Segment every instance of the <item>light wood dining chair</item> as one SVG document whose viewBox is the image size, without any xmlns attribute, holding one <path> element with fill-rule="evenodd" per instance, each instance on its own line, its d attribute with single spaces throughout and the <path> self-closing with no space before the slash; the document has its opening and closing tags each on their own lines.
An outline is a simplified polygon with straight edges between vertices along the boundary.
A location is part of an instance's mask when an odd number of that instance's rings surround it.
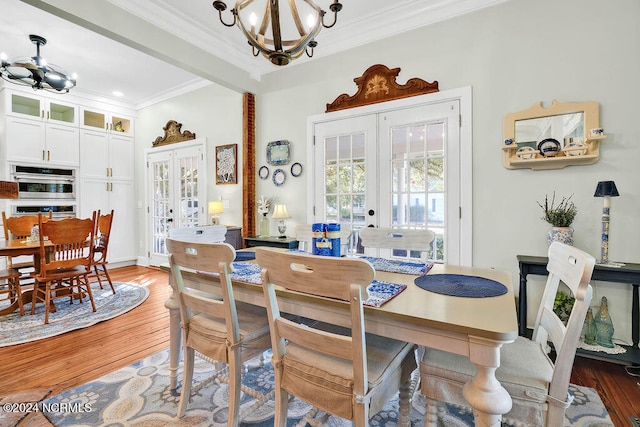
<svg viewBox="0 0 640 427">
<path fill-rule="evenodd" d="M 22 299 L 22 295 L 20 283 L 20 273 L 12 268 L 8 268 L 0 271 L 0 301 L 6 301 L 10 305 L 17 304 L 21 316 L 24 315 L 24 308 Z"/>
<path fill-rule="evenodd" d="M 592 296 L 592 289 L 589 284 L 596 260 L 590 255 L 574 247 L 554 241 L 549 248 L 547 269 L 549 274 L 537 315 L 532 340 L 519 336 L 514 343 L 504 345 L 501 350 L 500 365 L 496 372 L 496 377 L 511 396 L 513 403 L 512 410 L 503 416 L 503 421 L 520 426 L 543 426 L 554 427 L 563 425 L 565 412 L 573 399 L 568 390 L 571 372 L 584 321 Z M 427 398 L 426 427 L 437 426 L 437 415 L 442 412 L 437 408 L 445 402 L 470 408 L 463 396 L 465 384 L 473 378 L 475 368 L 466 357 L 432 349 L 426 348 L 420 366 L 422 392 Z M 554 300 L 561 281 L 567 286 L 576 299 L 566 326 L 553 311 Z M 549 340 L 552 344 L 556 355 L 554 361 L 549 357 Z"/>
<path fill-rule="evenodd" d="M 18 239 L 26 239 L 31 236 L 31 233 L 33 226 L 38 224 L 38 215 L 29 215 L 8 217 L 4 211 L 2 213 L 2 218 L 5 240 Z M 7 257 L 7 265 L 10 267 L 23 273 L 23 270 L 35 268 L 33 259 L 26 261 L 14 262 L 17 261 L 11 258 L 13 257 Z M 43 216 L 43 221 L 45 222 L 52 219 L 52 211 L 49 211 L 47 216 Z"/>
<path fill-rule="evenodd" d="M 38 270 L 31 275 L 35 280 L 31 310 L 31 314 L 35 313 L 36 303 L 42 301 L 45 305 L 45 315 L 44 324 L 48 323 L 52 300 L 63 298 L 69 298 L 72 304 L 76 298 L 82 303 L 85 296 L 89 299 L 93 313 L 96 309 L 88 277 L 93 256 L 93 247 L 96 213 L 90 218 L 69 218 L 53 221 L 45 221 L 41 212 L 39 215 L 40 241 L 40 265 Z"/>
<path fill-rule="evenodd" d="M 217 370 L 213 377 L 230 384 L 228 426 L 238 426 L 240 418 L 239 410 L 240 406 L 241 390 L 250 394 L 257 398 L 259 403 L 265 403 L 269 397 L 241 385 L 241 374 L 244 362 L 259 355 L 269 349 L 271 345 L 266 310 L 262 307 L 235 301 L 230 275 L 232 262 L 235 258 L 235 249 L 227 243 L 209 243 L 181 241 L 168 238 L 167 245 L 173 280 L 171 284 L 180 304 L 180 310 L 184 355 L 183 382 L 177 416 L 182 418 L 191 396 L 195 351 L 211 362 L 221 362 L 227 365 L 228 373 L 224 370 Z M 221 295 L 211 295 L 188 287 L 183 276 L 185 270 L 197 271 L 218 276 L 221 286 Z"/>
<path fill-rule="evenodd" d="M 404 229 L 384 228 L 366 227 L 359 230 L 358 234 L 361 241 L 361 245 L 365 248 L 372 248 L 396 250 L 415 251 L 421 252 L 421 259 L 426 260 L 428 252 L 431 248 L 431 244 L 436 235 L 431 231 L 426 229 Z M 406 258 L 410 257 L 408 252 Z"/>
<path fill-rule="evenodd" d="M 327 257 L 280 251 L 276 249 L 258 247 L 256 251 L 256 260 L 262 269 L 262 279 L 269 319 L 272 343 L 276 401 L 274 426 L 286 426 L 289 396 L 293 395 L 326 412 L 355 422 L 358 427 L 367 426 L 370 415 L 376 414 L 400 389 L 400 412 L 403 424 L 408 422 L 411 388 L 411 374 L 417 367 L 412 344 L 365 333 L 363 302 L 367 297 L 366 287 L 374 280 L 375 272 L 370 263 L 362 259 Z M 285 288 L 307 294 L 318 296 L 316 309 L 322 311 L 323 305 L 343 302 L 344 314 L 336 316 L 337 325 L 319 322 L 309 325 L 290 320 L 281 314 L 276 288 Z M 308 317 L 312 320 L 314 311 L 310 309 Z"/>
<path fill-rule="evenodd" d="M 102 279 L 105 279 L 109 284 L 114 295 L 116 292 L 107 268 L 107 255 L 111 228 L 112 226 L 114 211 L 112 210 L 107 214 L 102 214 L 99 210 L 96 215 L 96 221 L 94 233 L 94 254 L 91 267 L 92 271 L 89 277 L 90 279 L 95 278 L 97 279 L 101 289 L 103 288 Z"/>
</svg>

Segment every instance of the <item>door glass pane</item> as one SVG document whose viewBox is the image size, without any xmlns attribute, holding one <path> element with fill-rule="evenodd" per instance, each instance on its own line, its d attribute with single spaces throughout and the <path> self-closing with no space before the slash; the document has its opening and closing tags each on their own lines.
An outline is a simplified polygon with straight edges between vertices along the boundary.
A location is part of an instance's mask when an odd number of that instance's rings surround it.
<svg viewBox="0 0 640 427">
<path fill-rule="evenodd" d="M 328 222 L 340 222 L 342 229 L 351 230 L 355 226 L 359 228 L 364 226 L 365 220 L 364 212 L 365 208 L 365 133 L 360 133 L 336 136 L 324 138 L 325 210 L 324 216 Z"/>
<path fill-rule="evenodd" d="M 444 145 L 443 136 L 444 122 L 403 125 L 391 128 L 391 192 L 392 209 L 391 220 L 393 228 L 408 228 L 412 229 L 427 228 L 438 234 L 443 234 L 445 225 L 444 198 Z M 432 248 L 429 258 L 435 261 L 443 261 L 443 251 L 434 253 Z M 394 251 L 395 256 L 421 257 L 419 253 L 399 253 L 402 251 Z"/>
<path fill-rule="evenodd" d="M 152 238 L 153 252 L 157 254 L 166 254 L 165 242 L 169 232 L 169 227 L 170 221 L 167 220 L 171 218 L 170 207 L 169 176 L 169 161 L 156 162 L 151 165 L 153 172 L 153 180 L 152 187 L 154 192 L 152 204 L 153 240 Z"/>
<path fill-rule="evenodd" d="M 178 205 L 180 209 L 178 227 L 190 227 L 197 226 L 199 222 L 200 210 L 198 204 L 198 156 L 181 158 L 178 160 L 179 164 L 178 168 L 179 172 L 178 187 L 179 196 Z"/>
</svg>

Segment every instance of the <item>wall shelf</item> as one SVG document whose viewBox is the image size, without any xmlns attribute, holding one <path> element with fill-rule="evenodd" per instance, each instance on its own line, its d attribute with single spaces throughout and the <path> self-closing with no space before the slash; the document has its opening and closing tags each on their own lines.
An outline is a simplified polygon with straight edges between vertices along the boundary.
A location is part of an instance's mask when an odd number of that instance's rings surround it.
<svg viewBox="0 0 640 427">
<path fill-rule="evenodd" d="M 599 106 L 596 101 L 564 103 L 554 100 L 551 106 L 545 109 L 540 102 L 527 109 L 505 115 L 503 126 L 504 136 L 502 146 L 504 167 L 508 169 L 522 169 L 526 168 L 537 170 L 559 169 L 572 165 L 586 165 L 596 163 L 600 156 L 600 141 L 606 137 L 599 125 Z M 555 155 L 545 157 L 537 148 L 537 144 L 545 138 L 554 138 L 559 144 L 560 151 Z M 522 149 L 530 151 L 518 151 Z"/>
</svg>

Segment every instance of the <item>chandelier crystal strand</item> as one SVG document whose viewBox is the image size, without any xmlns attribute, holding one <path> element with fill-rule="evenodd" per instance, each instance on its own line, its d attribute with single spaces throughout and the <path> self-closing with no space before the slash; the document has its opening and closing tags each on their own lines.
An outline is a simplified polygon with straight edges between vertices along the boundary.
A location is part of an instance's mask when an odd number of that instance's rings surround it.
<svg viewBox="0 0 640 427">
<path fill-rule="evenodd" d="M 40 47 L 46 45 L 47 41 L 44 37 L 30 34 L 29 38 L 36 46 L 36 55 L 32 57 L 15 58 L 10 62 L 4 53 L 0 56 L 0 74 L 3 79 L 12 83 L 29 86 L 36 90 L 42 89 L 54 92 L 67 92 L 76 85 L 77 76 L 74 73 L 71 77 L 61 68 L 52 64 L 48 64 L 46 60 L 40 56 Z"/>
<path fill-rule="evenodd" d="M 312 58 L 314 49 L 317 45 L 315 38 L 322 28 L 331 28 L 336 24 L 338 12 L 342 10 L 342 4 L 338 0 L 334 0 L 329 8 L 335 17 L 330 25 L 325 24 L 324 19 L 326 12 L 311 0 L 287 0 L 289 15 L 281 15 L 280 0 L 266 0 L 260 26 L 256 31 L 257 18 L 256 11 L 259 6 L 255 0 L 238 0 L 231 12 L 233 16 L 233 22 L 226 24 L 221 13 L 227 9 L 226 2 L 219 0 L 213 1 L 213 6 L 219 13 L 219 18 L 223 25 L 230 27 L 237 25 L 243 33 L 252 47 L 253 56 L 257 56 L 260 52 L 274 64 L 280 66 L 286 65 L 304 53 Z M 300 5 L 304 5 L 304 9 L 310 11 L 306 26 L 300 16 Z M 283 37 L 284 32 L 294 27 L 297 33 L 295 38 L 286 39 L 293 36 L 293 33 Z M 284 21 L 285 17 L 289 20 Z"/>
</svg>

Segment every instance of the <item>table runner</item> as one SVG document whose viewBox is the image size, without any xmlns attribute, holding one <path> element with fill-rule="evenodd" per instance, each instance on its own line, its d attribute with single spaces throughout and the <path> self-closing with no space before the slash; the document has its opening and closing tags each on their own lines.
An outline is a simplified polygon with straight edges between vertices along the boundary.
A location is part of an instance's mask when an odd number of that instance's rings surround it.
<svg viewBox="0 0 640 427">
<path fill-rule="evenodd" d="M 423 289 L 436 293 L 452 296 L 480 298 L 498 296 L 507 293 L 507 288 L 502 284 L 493 280 L 481 277 L 456 274 L 434 274 L 417 277 L 414 281 L 416 285 Z"/>
<path fill-rule="evenodd" d="M 362 303 L 366 306 L 379 307 L 386 302 L 390 300 L 405 290 L 407 286 L 402 284 L 396 284 L 384 281 L 375 280 L 366 288 L 369 295 L 367 300 Z M 261 269 L 256 263 L 233 262 L 232 265 L 233 270 L 231 274 L 231 280 L 261 285 L 262 282 L 260 273 Z M 209 274 L 213 276 L 218 276 L 218 274 L 199 271 L 202 274 Z"/>
<path fill-rule="evenodd" d="M 425 275 L 433 266 L 433 262 L 422 262 L 420 263 L 396 260 L 376 257 L 361 256 L 358 258 L 364 259 L 371 263 L 376 271 L 382 271 L 396 273 L 415 275 Z"/>
</svg>

